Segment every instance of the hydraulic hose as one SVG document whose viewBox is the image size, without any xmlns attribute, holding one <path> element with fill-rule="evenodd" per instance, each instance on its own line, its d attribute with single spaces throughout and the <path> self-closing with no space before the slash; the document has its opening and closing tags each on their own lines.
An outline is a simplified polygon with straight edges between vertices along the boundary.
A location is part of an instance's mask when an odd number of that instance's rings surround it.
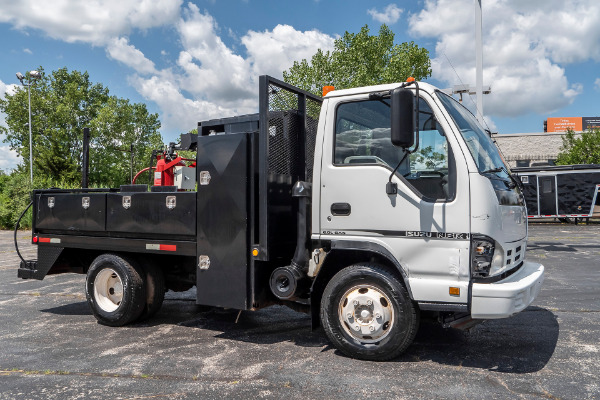
<svg viewBox="0 0 600 400">
<path fill-rule="evenodd" d="M 17 233 L 20 223 L 21 220 L 25 214 L 32 205 L 33 201 L 32 200 L 29 204 L 19 217 L 15 226 L 14 235 L 14 242 L 16 251 L 23 264 L 26 265 L 27 263 L 25 259 L 22 256 L 19 250 L 17 240 Z"/>
<path fill-rule="evenodd" d="M 136 181 L 139 176 L 143 173 L 149 170 L 154 169 L 156 168 L 154 167 L 146 167 L 137 173 L 132 180 L 132 184 L 135 184 Z"/>
</svg>

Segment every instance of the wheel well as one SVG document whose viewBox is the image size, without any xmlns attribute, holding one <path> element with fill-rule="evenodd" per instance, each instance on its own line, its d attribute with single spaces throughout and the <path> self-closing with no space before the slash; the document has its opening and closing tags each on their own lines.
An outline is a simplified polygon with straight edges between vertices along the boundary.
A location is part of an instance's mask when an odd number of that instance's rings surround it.
<svg viewBox="0 0 600 400">
<path fill-rule="evenodd" d="M 376 263 L 384 267 L 397 277 L 400 282 L 404 285 L 412 300 L 412 293 L 398 265 L 385 256 L 374 251 L 366 250 L 342 249 L 332 249 L 328 254 L 318 274 L 313 283 L 311 290 L 311 306 L 312 328 L 315 329 L 320 326 L 320 317 L 319 312 L 323 291 L 333 276 L 344 268 L 357 263 L 364 262 Z"/>
<path fill-rule="evenodd" d="M 97 256 L 101 254 L 101 252 L 97 251 L 72 248 L 64 248 L 61 253 L 48 272 L 47 275 L 66 273 L 71 273 L 86 274 L 90 265 Z"/>
<path fill-rule="evenodd" d="M 102 250 L 94 250 L 70 248 L 65 248 L 60 255 L 47 274 L 73 273 L 86 274 L 92 262 L 99 256 L 103 254 L 113 254 L 131 260 L 142 265 L 152 263 L 164 272 L 167 288 L 176 291 L 184 291 L 189 289 L 194 286 L 196 282 L 195 269 L 195 257 L 183 256 L 161 255 L 118 251 Z"/>
</svg>

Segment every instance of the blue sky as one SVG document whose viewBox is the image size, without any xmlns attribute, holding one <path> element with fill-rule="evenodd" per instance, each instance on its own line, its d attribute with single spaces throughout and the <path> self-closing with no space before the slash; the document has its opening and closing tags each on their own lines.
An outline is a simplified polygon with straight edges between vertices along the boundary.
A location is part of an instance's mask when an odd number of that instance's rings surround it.
<svg viewBox="0 0 600 400">
<path fill-rule="evenodd" d="M 387 23 L 396 35 L 396 42 L 413 41 L 431 52 L 433 75 L 427 81 L 443 89 L 459 83 L 475 84 L 474 25 L 474 0 L 391 1 L 387 0 L 359 1 L 308 0 L 304 1 L 206 0 L 183 1 L 179 0 L 55 0 L 44 2 L 29 0 L 0 0 L 0 96 L 15 90 L 17 70 L 24 73 L 41 65 L 47 72 L 63 67 L 89 72 L 92 80 L 104 84 L 115 95 L 146 103 L 150 111 L 159 114 L 164 142 L 176 140 L 178 134 L 194 128 L 198 120 L 256 112 L 258 75 L 269 74 L 277 77 L 296 60 L 310 57 L 318 48 L 331 49 L 334 40 L 346 31 L 356 32 L 367 23 L 374 34 L 382 23 Z M 484 83 L 491 86 L 492 94 L 484 96 L 484 114 L 492 130 L 502 133 L 542 132 L 546 117 L 599 116 L 600 76 L 600 4 L 595 0 L 483 0 Z M 5 144 L 0 143 L 0 169 L 8 170 L 21 162 Z"/>
</svg>

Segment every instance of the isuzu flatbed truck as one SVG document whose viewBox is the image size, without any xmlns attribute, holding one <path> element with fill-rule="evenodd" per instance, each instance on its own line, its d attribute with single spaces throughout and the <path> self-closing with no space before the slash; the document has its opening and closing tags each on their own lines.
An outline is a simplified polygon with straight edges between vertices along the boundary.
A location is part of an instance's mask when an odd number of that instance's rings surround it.
<svg viewBox="0 0 600 400">
<path fill-rule="evenodd" d="M 184 166 L 172 151 L 154 171 L 155 183 L 173 167 L 172 186 L 125 185 L 118 189 L 42 190 L 33 191 L 33 241 L 38 247 L 37 261 L 22 260 L 17 276 L 26 279 L 42 279 L 49 274 L 72 272 L 86 274 L 86 299 L 99 323 L 117 327 L 148 318 L 159 310 L 166 290 L 186 290 L 196 285 L 198 304 L 252 311 L 280 303 L 311 314 L 314 328 L 321 325 L 334 346 L 349 356 L 369 360 L 389 360 L 401 354 L 413 341 L 422 311 L 435 313 L 446 326 L 466 326 L 475 321 L 508 317 L 526 308 L 536 298 L 544 278 L 544 266 L 526 260 L 527 214 L 521 189 L 490 139 L 467 108 L 427 83 L 411 82 L 332 91 L 321 98 L 270 77 L 260 77 L 259 113 L 200 122 L 197 135 L 182 135 L 181 149 L 197 150 L 196 166 Z"/>
</svg>

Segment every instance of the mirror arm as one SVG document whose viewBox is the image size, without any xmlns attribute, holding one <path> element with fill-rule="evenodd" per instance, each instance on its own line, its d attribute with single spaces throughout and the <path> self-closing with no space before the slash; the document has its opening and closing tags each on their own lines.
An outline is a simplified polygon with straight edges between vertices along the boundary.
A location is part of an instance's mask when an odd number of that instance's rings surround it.
<svg viewBox="0 0 600 400">
<path fill-rule="evenodd" d="M 400 166 L 404 161 L 408 155 L 414 153 L 418 150 L 419 146 L 419 123 L 420 125 L 419 116 L 419 87 L 417 81 L 402 84 L 402 87 L 405 87 L 414 84 L 416 89 L 415 93 L 416 99 L 416 128 L 415 147 L 411 150 L 404 148 L 405 154 L 397 165 L 392 172 L 389 177 L 388 183 L 386 185 L 386 193 L 389 195 L 397 194 L 397 183 L 392 182 L 392 178 Z"/>
<path fill-rule="evenodd" d="M 397 184 L 393 182 L 392 181 L 392 177 L 393 177 L 400 166 L 411 152 L 406 149 L 403 150 L 405 151 L 404 155 L 392 172 L 389 177 L 388 183 L 386 185 L 386 193 L 389 195 L 393 194 L 397 194 Z"/>
</svg>

